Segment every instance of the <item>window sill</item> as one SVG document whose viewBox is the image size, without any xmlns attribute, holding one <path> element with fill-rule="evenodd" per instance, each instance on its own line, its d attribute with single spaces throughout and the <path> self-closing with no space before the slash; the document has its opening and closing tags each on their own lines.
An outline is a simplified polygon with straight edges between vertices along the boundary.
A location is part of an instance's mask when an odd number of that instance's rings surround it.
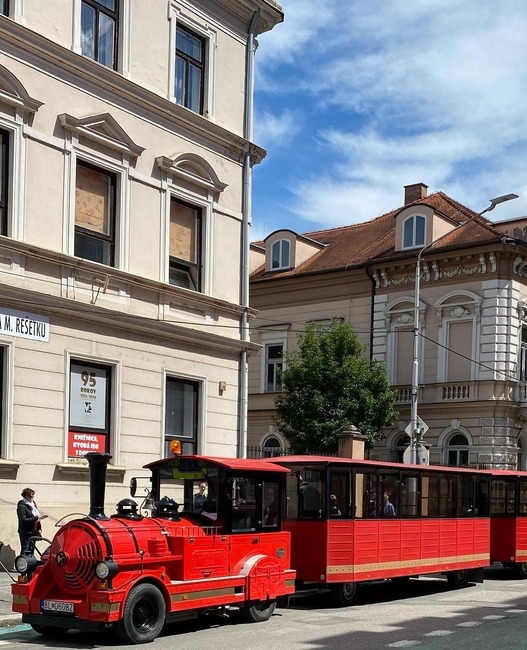
<svg viewBox="0 0 527 650">
<path fill-rule="evenodd" d="M 0 458 L 0 470 L 4 470 L 17 469 L 20 467 L 21 463 L 18 461 L 9 460 Z"/>
<path fill-rule="evenodd" d="M 90 468 L 86 461 L 74 462 L 56 463 L 56 468 L 59 472 L 70 475 L 89 476 Z M 118 481 L 122 481 L 127 470 L 127 468 L 118 466 L 109 465 L 106 470 L 106 473 L 108 480 Z"/>
</svg>

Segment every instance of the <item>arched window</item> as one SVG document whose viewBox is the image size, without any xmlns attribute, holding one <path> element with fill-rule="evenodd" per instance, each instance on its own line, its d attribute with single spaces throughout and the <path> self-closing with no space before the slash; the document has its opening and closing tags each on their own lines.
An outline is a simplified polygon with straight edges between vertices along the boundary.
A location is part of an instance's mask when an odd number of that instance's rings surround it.
<svg viewBox="0 0 527 650">
<path fill-rule="evenodd" d="M 403 434 L 397 439 L 395 448 L 394 449 L 394 462 L 403 463 L 403 456 L 411 441 L 409 435 Z"/>
<path fill-rule="evenodd" d="M 272 245 L 272 249 L 271 268 L 275 269 L 290 268 L 290 243 L 287 239 L 282 239 L 277 241 Z"/>
<path fill-rule="evenodd" d="M 280 456 L 282 451 L 282 446 L 279 440 L 276 437 L 272 436 L 266 439 L 263 444 L 263 452 L 262 457 L 266 458 Z"/>
<path fill-rule="evenodd" d="M 454 467 L 464 467 L 468 466 L 469 454 L 469 444 L 466 436 L 460 433 L 456 433 L 449 439 L 447 446 L 447 465 Z"/>
<path fill-rule="evenodd" d="M 425 240 L 425 217 L 418 215 L 409 216 L 404 222 L 403 227 L 403 248 L 408 248 L 424 246 Z"/>
</svg>

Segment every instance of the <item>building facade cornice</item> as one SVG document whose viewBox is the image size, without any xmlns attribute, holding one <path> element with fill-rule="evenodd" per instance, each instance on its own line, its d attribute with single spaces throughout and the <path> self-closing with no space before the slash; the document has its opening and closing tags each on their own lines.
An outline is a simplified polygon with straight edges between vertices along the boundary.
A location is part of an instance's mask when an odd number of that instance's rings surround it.
<svg viewBox="0 0 527 650">
<path fill-rule="evenodd" d="M 264 149 L 216 124 L 205 117 L 171 101 L 127 79 L 115 71 L 88 58 L 74 52 L 7 18 L 0 16 L 0 52 L 11 58 L 15 58 L 31 65 L 36 69 L 54 74 L 64 82 L 77 88 L 81 82 L 88 91 L 112 104 L 116 104 L 116 97 L 124 109 L 173 131 L 177 128 L 178 133 L 186 131 L 190 139 L 204 142 L 218 153 L 237 162 L 241 163 L 248 152 L 253 164 L 257 164 L 267 155 Z"/>
</svg>

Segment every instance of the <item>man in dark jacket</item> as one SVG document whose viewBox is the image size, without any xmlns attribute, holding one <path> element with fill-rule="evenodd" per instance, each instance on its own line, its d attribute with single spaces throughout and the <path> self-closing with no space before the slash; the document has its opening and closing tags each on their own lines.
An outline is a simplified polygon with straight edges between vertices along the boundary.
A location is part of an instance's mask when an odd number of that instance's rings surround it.
<svg viewBox="0 0 527 650">
<path fill-rule="evenodd" d="M 29 553 L 33 553 L 33 546 L 31 543 L 31 537 L 40 536 L 41 530 L 41 520 L 48 516 L 40 513 L 34 501 L 35 490 L 26 487 L 21 494 L 22 498 L 17 504 L 18 530 L 21 546 L 21 554 Z"/>
</svg>

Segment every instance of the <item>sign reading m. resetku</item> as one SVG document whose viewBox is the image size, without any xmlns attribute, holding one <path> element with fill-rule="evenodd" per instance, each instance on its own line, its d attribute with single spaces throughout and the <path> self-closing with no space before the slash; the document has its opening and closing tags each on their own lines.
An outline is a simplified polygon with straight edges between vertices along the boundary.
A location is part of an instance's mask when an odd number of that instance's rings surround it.
<svg viewBox="0 0 527 650">
<path fill-rule="evenodd" d="M 0 334 L 40 341 L 49 341 L 49 318 L 31 313 L 8 309 L 0 306 Z"/>
</svg>

